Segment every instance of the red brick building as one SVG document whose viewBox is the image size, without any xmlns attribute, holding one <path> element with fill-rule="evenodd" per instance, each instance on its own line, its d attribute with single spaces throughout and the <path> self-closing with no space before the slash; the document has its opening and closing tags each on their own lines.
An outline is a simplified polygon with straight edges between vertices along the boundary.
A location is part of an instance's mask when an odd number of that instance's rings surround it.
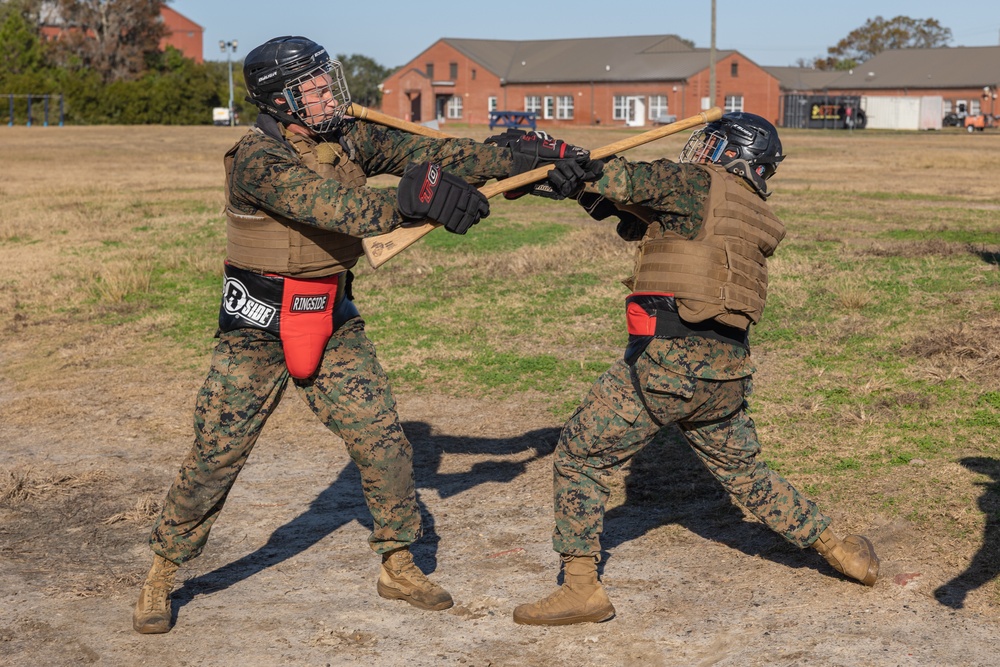
<svg viewBox="0 0 1000 667">
<path fill-rule="evenodd" d="M 162 5 L 161 10 L 161 17 L 168 33 L 160 42 L 160 49 L 165 50 L 167 46 L 172 46 L 180 51 L 185 57 L 194 59 L 196 63 L 203 64 L 203 42 L 204 28 L 174 10 L 167 5 Z"/>
<path fill-rule="evenodd" d="M 160 42 L 160 50 L 165 50 L 167 46 L 172 46 L 180 51 L 185 57 L 194 59 L 198 64 L 203 63 L 203 40 L 204 28 L 164 4 L 161 8 L 161 18 L 166 29 L 166 34 Z M 47 41 L 56 40 L 67 28 L 53 4 L 43 8 L 41 14 L 43 23 L 40 27 L 40 36 Z"/>
<path fill-rule="evenodd" d="M 710 50 L 695 48 L 674 35 L 530 41 L 440 39 L 383 81 L 383 112 L 415 122 L 442 121 L 487 124 L 491 110 L 536 112 L 540 125 L 624 125 L 640 127 L 672 115 L 683 119 L 711 106 L 757 113 L 777 123 L 780 93 L 778 79 L 737 51 L 716 51 L 716 90 L 709 92 Z"/>
<path fill-rule="evenodd" d="M 980 113 L 995 114 L 1000 113 L 1000 105 L 993 102 L 1000 80 L 1000 46 L 983 47 L 946 47 L 922 49 L 904 49 L 884 51 L 851 71 L 843 73 L 829 84 L 829 88 L 843 94 L 854 94 L 870 96 L 940 96 L 944 100 L 944 112 L 961 112 L 975 115 Z M 984 88 L 990 91 L 984 96 Z"/>
<path fill-rule="evenodd" d="M 872 119 L 878 112 L 884 116 L 876 126 L 897 129 L 938 129 L 942 124 L 931 122 L 925 117 L 917 118 L 914 110 L 921 108 L 920 116 L 925 116 L 923 109 L 933 103 L 939 122 L 942 115 L 1000 115 L 998 92 L 1000 88 L 1000 46 L 983 46 L 979 47 L 947 47 L 886 50 L 851 70 L 823 72 L 797 68 L 767 68 L 780 82 L 782 93 L 788 101 L 783 117 L 787 122 L 794 98 L 828 96 L 832 99 L 856 98 Z M 790 121 L 786 125 L 798 126 Z"/>
</svg>

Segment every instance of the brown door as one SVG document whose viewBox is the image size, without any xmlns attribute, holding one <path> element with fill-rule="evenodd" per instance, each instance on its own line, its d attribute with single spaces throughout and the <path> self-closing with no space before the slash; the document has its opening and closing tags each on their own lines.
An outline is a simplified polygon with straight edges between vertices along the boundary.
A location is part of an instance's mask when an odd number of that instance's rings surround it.
<svg viewBox="0 0 1000 667">
<path fill-rule="evenodd" d="M 410 121 L 417 123 L 421 122 L 421 97 L 420 93 L 417 93 L 410 98 Z"/>
</svg>

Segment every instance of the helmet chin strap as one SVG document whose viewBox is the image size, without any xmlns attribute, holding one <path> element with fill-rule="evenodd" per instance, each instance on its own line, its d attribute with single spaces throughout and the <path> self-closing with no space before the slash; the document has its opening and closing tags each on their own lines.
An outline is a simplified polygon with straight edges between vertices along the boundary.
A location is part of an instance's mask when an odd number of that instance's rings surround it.
<svg viewBox="0 0 1000 667">
<path fill-rule="evenodd" d="M 733 159 L 723 166 L 729 172 L 742 178 L 750 184 L 759 195 L 765 199 L 769 197 L 772 193 L 768 190 L 766 182 L 762 177 L 758 176 L 749 163 L 744 159 Z"/>
<path fill-rule="evenodd" d="M 260 111 L 269 115 L 281 122 L 287 124 L 293 124 L 301 126 L 311 131 L 313 131 L 303 120 L 296 116 L 280 109 L 276 105 L 270 104 L 264 104 L 247 96 L 245 100 L 257 107 Z"/>
</svg>

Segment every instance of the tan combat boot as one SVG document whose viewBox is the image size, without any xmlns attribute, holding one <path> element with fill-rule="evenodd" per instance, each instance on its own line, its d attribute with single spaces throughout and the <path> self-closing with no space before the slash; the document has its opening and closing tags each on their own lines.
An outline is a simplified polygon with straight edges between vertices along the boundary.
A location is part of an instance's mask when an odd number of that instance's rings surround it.
<svg viewBox="0 0 1000 667">
<path fill-rule="evenodd" d="M 437 611 L 452 607 L 454 603 L 450 594 L 440 586 L 430 581 L 414 563 L 411 552 L 406 547 L 383 554 L 380 575 L 377 584 L 377 592 L 382 598 L 403 600 L 421 609 Z"/>
<path fill-rule="evenodd" d="M 859 535 L 850 535 L 842 540 L 828 527 L 812 545 L 837 571 L 866 585 L 873 586 L 878 576 L 880 561 L 871 542 L 867 537 Z"/>
<path fill-rule="evenodd" d="M 520 605 L 514 611 L 513 616 L 515 623 L 537 625 L 564 625 L 588 622 L 601 622 L 611 619 L 616 613 L 597 576 L 597 557 L 563 555 L 564 584 L 549 596 L 535 603 Z"/>
<path fill-rule="evenodd" d="M 174 578 L 179 566 L 159 555 L 154 555 L 153 563 L 142 588 L 133 613 L 133 626 L 136 631 L 143 634 L 155 634 L 168 632 L 171 628 L 171 614 L 170 593 L 174 585 Z"/>
</svg>

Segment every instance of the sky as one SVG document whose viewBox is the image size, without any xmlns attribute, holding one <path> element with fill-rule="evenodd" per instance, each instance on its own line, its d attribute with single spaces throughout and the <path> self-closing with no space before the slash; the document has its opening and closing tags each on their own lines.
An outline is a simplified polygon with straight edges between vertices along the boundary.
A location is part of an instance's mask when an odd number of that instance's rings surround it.
<svg viewBox="0 0 1000 667">
<path fill-rule="evenodd" d="M 711 47 L 711 0 L 576 0 L 572 1 L 536 0 L 484 3 L 473 0 L 354 0 L 170 0 L 170 6 L 204 28 L 204 55 L 207 60 L 226 60 L 218 41 L 239 41 L 233 60 L 240 60 L 251 48 L 279 35 L 303 35 L 325 46 L 331 54 L 363 55 L 390 69 L 405 64 L 441 38 L 530 40 L 674 34 L 694 42 L 696 47 Z M 837 0 L 822 2 L 811 0 L 716 0 L 716 47 L 721 50 L 737 50 L 761 66 L 790 66 L 828 54 L 825 50 L 876 15 L 888 19 L 901 15 L 916 19 L 935 19 L 954 34 L 950 46 L 1000 46 L 1000 3 L 995 0 L 968 2 L 909 0 Z"/>
</svg>

